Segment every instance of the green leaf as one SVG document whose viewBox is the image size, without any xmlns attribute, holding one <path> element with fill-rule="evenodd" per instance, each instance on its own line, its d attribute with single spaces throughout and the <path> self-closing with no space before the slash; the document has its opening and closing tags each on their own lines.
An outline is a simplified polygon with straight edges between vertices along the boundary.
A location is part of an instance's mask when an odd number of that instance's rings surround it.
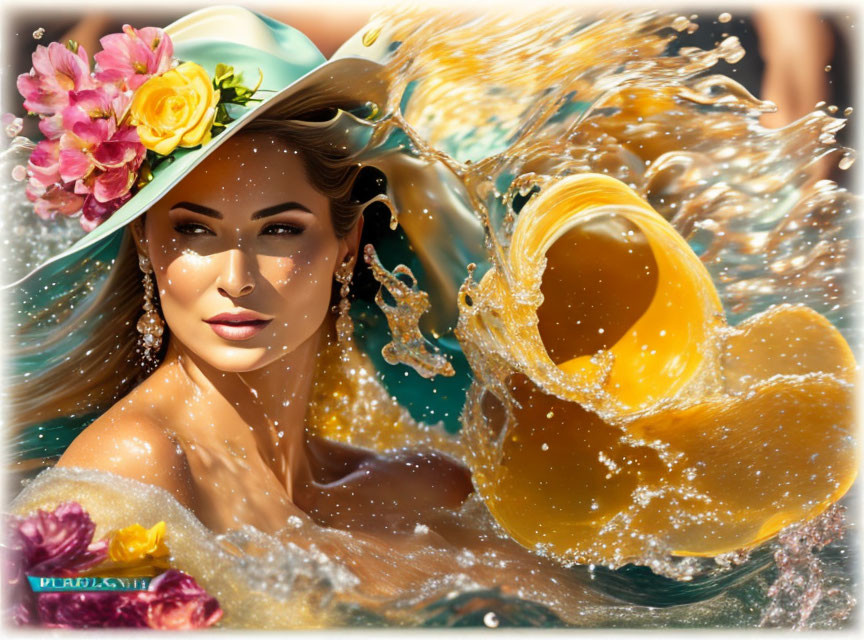
<svg viewBox="0 0 864 640">
<path fill-rule="evenodd" d="M 263 73 L 260 67 L 258 81 L 254 88 L 250 88 L 242 84 L 242 74 L 236 74 L 231 66 L 220 63 L 216 67 L 216 73 L 213 81 L 214 89 L 220 90 L 220 98 L 219 103 L 234 104 L 244 106 L 251 101 L 260 101 L 260 99 L 253 99 L 252 97 L 260 86 L 263 80 Z"/>
</svg>

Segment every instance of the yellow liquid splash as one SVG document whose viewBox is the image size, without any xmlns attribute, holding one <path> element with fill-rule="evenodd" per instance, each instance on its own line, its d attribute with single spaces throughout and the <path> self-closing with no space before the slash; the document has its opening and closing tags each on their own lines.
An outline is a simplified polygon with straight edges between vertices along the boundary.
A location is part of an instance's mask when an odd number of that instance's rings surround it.
<svg viewBox="0 0 864 640">
<path fill-rule="evenodd" d="M 850 305 L 840 273 L 847 269 L 852 197 L 832 182 L 815 180 L 814 166 L 826 154 L 849 155 L 832 137 L 843 121 L 819 110 L 779 131 L 759 127 L 758 116 L 769 109 L 729 77 L 701 75 L 720 59 L 735 63 L 745 54 L 736 38 L 730 36 L 710 52 L 684 47 L 674 56 L 667 51 L 677 32 L 691 29 L 686 18 L 645 13 L 578 16 L 559 11 L 524 15 L 405 13 L 378 16 L 379 40 L 402 43 L 386 61 L 391 99 L 375 136 L 380 142 L 396 129 L 409 138 L 417 161 L 459 183 L 483 234 L 486 272 L 475 282 L 473 264 L 459 292 L 457 336 L 476 376 L 463 415 L 462 443 L 479 492 L 501 526 L 520 543 L 566 562 L 622 564 L 661 552 L 687 556 L 715 556 L 753 547 L 794 522 L 816 517 L 846 492 L 856 476 L 858 460 L 853 415 L 855 358 L 839 331 L 812 307 L 782 302 L 808 300 L 827 312 Z M 451 237 L 431 231 L 444 219 L 466 244 L 480 237 L 445 198 L 429 216 L 418 216 L 410 188 L 396 182 L 390 185 L 400 222 L 430 273 L 442 273 Z M 406 308 L 389 311 L 415 320 L 418 310 Z M 447 318 L 439 297 L 431 313 Z M 520 210 L 513 201 L 537 191 Z"/>
</svg>

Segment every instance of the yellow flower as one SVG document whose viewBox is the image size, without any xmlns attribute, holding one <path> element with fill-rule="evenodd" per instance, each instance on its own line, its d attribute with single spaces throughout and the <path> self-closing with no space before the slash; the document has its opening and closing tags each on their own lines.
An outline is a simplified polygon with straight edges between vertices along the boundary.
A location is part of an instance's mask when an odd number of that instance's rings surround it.
<svg viewBox="0 0 864 640">
<path fill-rule="evenodd" d="M 210 79 L 204 68 L 193 62 L 186 62 L 160 75 L 152 77 L 139 87 L 135 93 L 130 106 L 131 123 L 136 125 L 139 138 L 145 147 L 163 155 L 171 154 L 176 147 L 194 147 L 210 140 L 220 92 L 214 89 Z"/>
<path fill-rule="evenodd" d="M 165 521 L 160 521 L 150 529 L 146 529 L 138 523 L 117 531 L 113 536 L 110 542 L 108 551 L 109 559 L 115 562 L 126 563 L 136 562 L 150 558 L 158 558 L 168 556 L 170 552 L 164 542 L 166 526 Z"/>
</svg>

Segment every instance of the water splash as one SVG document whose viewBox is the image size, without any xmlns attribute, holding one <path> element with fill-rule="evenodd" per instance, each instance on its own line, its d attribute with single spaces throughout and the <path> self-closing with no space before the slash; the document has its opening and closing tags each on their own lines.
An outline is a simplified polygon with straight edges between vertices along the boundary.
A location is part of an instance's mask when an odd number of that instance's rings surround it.
<svg viewBox="0 0 864 640">
<path fill-rule="evenodd" d="M 851 241 L 857 217 L 855 197 L 820 176 L 820 162 L 852 156 L 835 137 L 845 121 L 827 110 L 814 112 L 781 130 L 764 129 L 757 120 L 776 107 L 751 95 L 733 79 L 707 73 L 718 61 L 739 62 L 745 51 L 732 35 L 707 52 L 690 46 L 670 54 L 675 35 L 696 26 L 686 17 L 645 12 L 580 15 L 556 11 L 478 16 L 469 12 L 389 12 L 377 17 L 381 39 L 399 44 L 386 59 L 390 91 L 385 120 L 375 135 L 382 141 L 398 131 L 418 158 L 445 167 L 458 178 L 484 232 L 485 254 L 475 260 L 484 275 L 476 281 L 471 266 L 460 290 L 457 336 L 476 377 L 463 413 L 463 433 L 476 486 L 497 518 L 519 542 L 567 562 L 594 562 L 617 566 L 633 561 L 659 567 L 662 554 L 730 556 L 770 538 L 784 526 L 823 511 L 847 490 L 856 474 L 851 438 L 854 359 L 841 334 L 813 309 L 845 328 L 852 308 Z M 817 451 L 801 447 L 828 423 L 839 426 Z M 778 452 L 769 466 L 761 453 L 765 445 Z M 686 563 L 662 569 L 687 577 Z"/>
<path fill-rule="evenodd" d="M 428 294 L 417 287 L 416 279 L 410 269 L 404 265 L 398 265 L 392 273 L 386 270 L 380 262 L 372 245 L 367 245 L 364 251 L 364 258 L 381 287 L 375 297 L 375 301 L 386 317 L 392 340 L 382 348 L 382 354 L 387 362 L 392 365 L 400 363 L 410 366 L 422 376 L 428 378 L 438 375 L 451 376 L 455 374 L 453 367 L 443 354 L 430 352 L 428 348 L 438 349 L 422 336 L 419 326 L 420 318 L 430 307 Z M 395 300 L 395 306 L 386 303 L 383 294 L 384 289 Z M 408 284 L 398 276 L 408 277 Z"/>
<path fill-rule="evenodd" d="M 847 620 L 857 601 L 849 591 L 837 587 L 831 588 L 826 587 L 825 565 L 818 553 L 829 544 L 843 537 L 847 529 L 845 506 L 835 505 L 817 518 L 809 522 L 790 527 L 781 532 L 774 544 L 776 548 L 774 557 L 779 574 L 767 592 L 771 600 L 763 615 L 760 625 L 764 627 L 790 626 L 795 630 L 807 629 L 815 608 L 824 600 L 835 600 L 831 616 L 838 621 Z"/>
</svg>

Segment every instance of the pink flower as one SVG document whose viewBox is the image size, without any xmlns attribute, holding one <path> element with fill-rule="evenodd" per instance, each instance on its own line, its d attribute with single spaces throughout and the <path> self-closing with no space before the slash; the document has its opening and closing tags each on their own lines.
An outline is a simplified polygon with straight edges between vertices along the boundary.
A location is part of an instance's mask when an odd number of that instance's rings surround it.
<svg viewBox="0 0 864 640">
<path fill-rule="evenodd" d="M 60 180 L 60 167 L 59 160 L 60 148 L 58 140 L 43 140 L 38 142 L 35 148 L 31 154 L 28 161 L 28 174 L 35 183 L 42 187 L 46 188 L 54 184 Z"/>
<path fill-rule="evenodd" d="M 154 579 L 149 586 L 149 592 L 153 595 L 147 615 L 148 626 L 157 629 L 196 629 L 211 626 L 221 619 L 223 612 L 215 598 L 211 596 L 190 576 L 174 569 L 170 569 Z"/>
<path fill-rule="evenodd" d="M 94 56 L 99 69 L 96 73 L 96 78 L 102 82 L 118 84 L 125 83 L 124 89 L 135 90 L 153 75 L 162 73 L 170 69 L 173 52 L 173 45 L 168 35 L 161 29 L 154 27 L 136 29 L 125 23 L 122 33 L 107 35 L 99 40 L 104 49 Z"/>
<path fill-rule="evenodd" d="M 75 92 L 70 95 L 70 104 L 62 111 L 62 125 L 65 131 L 60 138 L 60 149 L 59 157 L 61 178 L 66 182 L 73 182 L 87 177 L 96 166 L 91 153 L 116 132 L 116 124 L 111 114 L 110 97 L 107 92 L 93 90 L 84 92 Z M 77 188 L 75 192 L 82 193 Z"/>
<path fill-rule="evenodd" d="M 46 189 L 30 180 L 25 190 L 26 197 L 34 204 L 34 211 L 41 219 L 53 219 L 57 214 L 70 216 L 80 211 L 85 201 L 83 197 L 72 192 L 60 185 L 52 185 Z"/>
<path fill-rule="evenodd" d="M 135 126 L 124 126 L 117 129 L 112 113 L 117 100 L 116 89 L 104 91 L 93 90 L 73 93 L 69 105 L 63 112 L 63 125 L 67 130 L 60 139 L 59 163 L 60 178 L 67 183 L 75 183 L 74 192 L 80 195 L 93 194 L 99 203 L 107 203 L 127 194 L 134 184 L 137 173 L 146 155 L 146 148 L 140 143 Z M 105 206 L 96 214 L 90 205 L 85 228 L 97 220 L 104 219 Z"/>
<path fill-rule="evenodd" d="M 139 139 L 136 126 L 127 125 L 116 130 L 109 140 L 102 143 L 93 153 L 94 162 L 100 169 L 105 170 L 124 168 L 133 173 L 137 173 L 146 155 L 146 149 Z M 99 200 L 105 201 L 116 197 L 121 194 L 115 194 Z"/>
<path fill-rule="evenodd" d="M 131 189 L 134 184 L 146 154 L 146 149 L 139 141 L 135 127 L 125 126 L 117 130 L 111 138 L 86 153 L 82 162 L 90 162 L 90 168 L 95 169 L 76 181 L 74 191 L 78 194 L 87 196 L 83 206 L 81 224 L 89 232 L 131 198 Z M 65 153 L 61 150 L 61 165 Z"/>
<path fill-rule="evenodd" d="M 164 630 L 184 630 L 205 628 L 213 625 L 222 618 L 223 612 L 217 600 L 205 592 L 192 577 L 175 569 L 170 569 L 152 580 L 147 591 L 113 592 L 51 592 L 38 594 L 38 619 L 42 626 L 60 628 L 122 627 L 140 628 L 145 627 Z"/>
<path fill-rule="evenodd" d="M 36 601 L 33 593 L 28 583 L 25 571 L 25 559 L 22 552 L 22 544 L 17 535 L 17 523 L 7 518 L 3 524 L 3 532 L 4 538 L 2 546 L 2 577 L 5 595 L 4 610 L 4 617 L 19 626 L 30 623 L 34 620 L 36 611 Z"/>
<path fill-rule="evenodd" d="M 77 628 L 147 628 L 147 620 L 148 600 L 144 597 L 140 597 L 139 593 L 145 594 L 147 592 L 48 592 L 38 594 L 38 625 L 43 627 L 68 629 Z"/>
<path fill-rule="evenodd" d="M 88 232 L 93 230 L 109 217 L 132 197 L 132 193 L 127 193 L 115 199 L 105 202 L 101 202 L 92 194 L 87 196 L 83 204 L 82 214 L 80 220 L 81 226 Z"/>
<path fill-rule="evenodd" d="M 99 564 L 107 557 L 107 539 L 94 543 L 92 541 L 96 526 L 78 502 L 63 502 L 51 512 L 39 509 L 35 515 L 17 519 L 11 533 L 10 545 L 20 550 L 23 558 L 23 571 L 30 575 L 43 576 L 70 576 Z"/>
<path fill-rule="evenodd" d="M 36 48 L 30 73 L 18 76 L 17 87 L 25 99 L 24 107 L 40 116 L 39 128 L 46 138 L 37 145 L 28 163 L 26 194 L 38 215 L 45 219 L 82 212 L 80 222 L 87 231 L 94 229 L 129 199 L 147 152 L 138 135 L 136 127 L 120 124 L 125 121 L 135 90 L 151 77 L 168 71 L 174 63 L 172 40 L 163 30 L 155 27 L 136 29 L 126 23 L 121 33 L 107 35 L 100 40 L 104 49 L 96 54 L 96 72 L 91 74 L 87 52 L 80 46 L 73 51 L 57 42 Z"/>
<path fill-rule="evenodd" d="M 25 99 L 24 106 L 30 112 L 51 116 L 66 107 L 69 101 L 69 92 L 92 88 L 95 86 L 90 73 L 89 59 L 85 49 L 79 46 L 76 54 L 60 43 L 53 42 L 47 47 L 39 44 L 32 56 L 33 67 L 28 74 L 19 74 L 16 87 Z"/>
<path fill-rule="evenodd" d="M 43 134 L 47 139 L 52 140 L 58 139 L 65 131 L 62 124 L 62 117 L 59 113 L 52 116 L 40 118 L 40 122 L 38 123 L 38 127 Z"/>
</svg>

